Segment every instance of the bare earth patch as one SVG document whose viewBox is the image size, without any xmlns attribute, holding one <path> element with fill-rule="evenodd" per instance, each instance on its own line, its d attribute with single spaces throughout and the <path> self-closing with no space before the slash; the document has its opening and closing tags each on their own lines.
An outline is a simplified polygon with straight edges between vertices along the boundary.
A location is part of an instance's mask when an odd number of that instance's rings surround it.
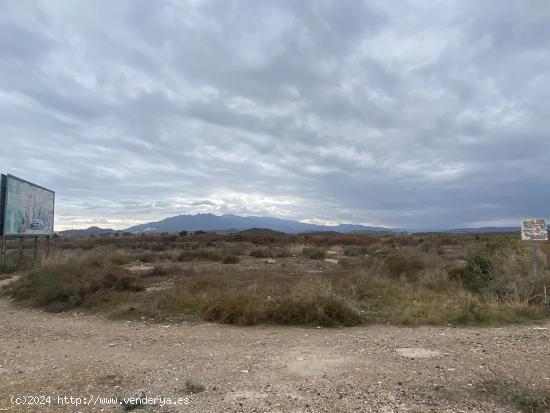
<svg viewBox="0 0 550 413">
<path fill-rule="evenodd" d="M 526 371 L 546 388 L 550 387 L 550 332 L 547 327 L 517 326 L 498 328 L 419 327 L 414 329 L 389 326 L 375 326 L 335 329 L 268 327 L 236 327 L 205 323 L 151 324 L 142 321 L 120 322 L 97 316 L 73 313 L 51 314 L 38 311 L 17 309 L 3 298 L 0 302 L 0 395 L 0 409 L 11 412 L 122 411 L 119 405 L 71 408 L 56 406 L 12 406 L 10 396 L 25 395 L 128 397 L 143 394 L 154 397 L 189 397 L 189 406 L 148 406 L 136 411 L 157 412 L 413 412 L 517 412 L 516 408 L 485 389 L 492 368 L 515 376 Z M 205 388 L 202 392 L 191 393 L 186 384 L 191 379 Z"/>
<path fill-rule="evenodd" d="M 442 355 L 442 352 L 437 350 L 431 350 L 420 348 L 399 348 L 395 350 L 400 356 L 413 359 L 416 358 L 427 358 L 438 357 Z"/>
</svg>

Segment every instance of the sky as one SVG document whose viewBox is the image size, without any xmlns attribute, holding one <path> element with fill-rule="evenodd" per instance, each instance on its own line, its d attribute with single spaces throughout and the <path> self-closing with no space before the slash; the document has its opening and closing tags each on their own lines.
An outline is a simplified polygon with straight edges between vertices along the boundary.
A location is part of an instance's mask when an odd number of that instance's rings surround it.
<svg viewBox="0 0 550 413">
<path fill-rule="evenodd" d="M 494 225 L 517 225 L 521 216 L 550 216 L 550 3 L 546 0 L 307 1 L 284 0 L 165 1 L 131 0 L 58 1 L 0 0 L 0 170 L 56 190 L 56 230 L 94 226 L 122 229 L 140 223 L 180 214 L 208 213 L 271 216 L 318 223 L 362 223 L 368 225 L 441 228 Z"/>
</svg>

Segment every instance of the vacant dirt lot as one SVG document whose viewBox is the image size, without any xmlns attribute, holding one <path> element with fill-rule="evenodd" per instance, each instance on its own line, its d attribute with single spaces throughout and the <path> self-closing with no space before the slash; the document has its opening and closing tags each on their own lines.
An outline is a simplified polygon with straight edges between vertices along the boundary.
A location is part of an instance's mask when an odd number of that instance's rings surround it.
<svg viewBox="0 0 550 413">
<path fill-rule="evenodd" d="M 0 404 L 1 411 L 54 412 L 123 412 L 121 405 L 59 406 L 57 396 L 71 396 L 89 399 L 146 395 L 152 397 L 188 398 L 189 405 L 145 406 L 136 411 L 181 412 L 439 412 L 512 412 L 517 410 L 507 397 L 524 388 L 546 392 L 550 386 L 550 325 L 495 328 L 474 328 L 436 327 L 407 328 L 388 326 L 374 326 L 339 329 L 262 327 L 236 327 L 202 323 L 185 323 L 169 325 L 113 321 L 101 317 L 74 313 L 52 314 L 16 308 L 3 298 L 0 302 Z M 13 406 L 11 396 L 50 395 L 52 405 Z M 504 384 L 503 379 L 516 379 L 516 384 Z"/>
</svg>

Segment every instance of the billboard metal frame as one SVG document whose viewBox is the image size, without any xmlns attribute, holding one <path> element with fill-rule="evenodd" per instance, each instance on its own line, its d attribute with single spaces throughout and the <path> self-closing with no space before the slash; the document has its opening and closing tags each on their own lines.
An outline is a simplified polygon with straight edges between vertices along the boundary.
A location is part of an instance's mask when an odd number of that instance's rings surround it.
<svg viewBox="0 0 550 413">
<path fill-rule="evenodd" d="M 55 217 L 55 191 L 46 188 L 23 179 L 12 175 L 8 174 L 6 175 L 2 175 L 2 190 L 4 195 L 1 209 L 2 215 L 0 216 L 2 223 L 0 235 L 7 237 L 23 238 L 42 237 L 49 237 L 53 236 L 54 232 L 54 225 L 52 222 L 52 229 L 51 233 L 47 234 L 5 234 L 5 224 L 7 217 L 8 193 L 7 187 L 9 179 L 13 179 L 32 186 L 48 192 L 52 193 L 53 197 L 52 215 L 52 219 L 56 218 Z"/>
<path fill-rule="evenodd" d="M 0 178 L 0 236 L 3 236 L 4 232 L 5 211 L 6 205 L 5 199 L 6 195 L 7 187 L 7 176 L 1 173 Z"/>
<path fill-rule="evenodd" d="M 52 226 L 51 233 L 39 234 L 5 234 L 5 224 L 7 217 L 8 195 L 8 181 L 11 179 L 27 184 L 31 186 L 51 193 L 53 197 L 52 202 L 52 221 L 55 217 L 55 191 L 49 189 L 10 174 L 5 175 L 3 173 L 0 177 L 0 238 L 1 242 L 0 249 L 0 263 L 5 265 L 6 259 L 6 246 L 8 238 L 14 238 L 19 239 L 19 248 L 18 261 L 20 265 L 23 259 L 23 239 L 34 238 L 34 262 L 37 263 L 38 251 L 38 242 L 39 238 L 46 238 L 46 259 L 48 258 L 50 245 L 49 244 L 50 239 L 54 234 L 54 222 L 52 222 Z"/>
</svg>

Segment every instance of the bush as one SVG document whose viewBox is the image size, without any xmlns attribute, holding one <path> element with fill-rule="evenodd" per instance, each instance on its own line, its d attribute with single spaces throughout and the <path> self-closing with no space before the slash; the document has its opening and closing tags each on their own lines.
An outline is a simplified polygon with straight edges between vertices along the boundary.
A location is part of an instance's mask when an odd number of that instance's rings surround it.
<svg viewBox="0 0 550 413">
<path fill-rule="evenodd" d="M 341 326 L 351 326 L 360 324 L 362 320 L 357 311 L 356 311 L 342 301 L 332 297 L 319 297 L 310 301 L 301 301 L 291 298 L 280 301 L 277 305 L 272 308 L 269 317 L 270 321 L 275 324 L 300 325 L 318 325 L 326 327 Z"/>
<path fill-rule="evenodd" d="M 494 278 L 493 266 L 490 260 L 479 255 L 473 255 L 468 258 L 466 266 L 461 276 L 461 280 L 464 286 L 471 291 L 478 292 L 490 285 Z"/>
<path fill-rule="evenodd" d="M 155 265 L 151 271 L 145 274 L 144 275 L 152 277 L 161 276 L 172 275 L 177 273 L 182 269 L 177 265 Z"/>
<path fill-rule="evenodd" d="M 306 257 L 310 259 L 324 259 L 326 256 L 326 251 L 319 248 L 304 248 L 302 253 L 304 257 Z"/>
<path fill-rule="evenodd" d="M 387 256 L 383 263 L 383 268 L 386 274 L 391 278 L 397 278 L 404 277 L 410 280 L 415 280 L 418 274 L 424 267 L 424 263 L 417 258 L 411 256 L 407 257 L 401 254 L 395 254 Z"/>
<path fill-rule="evenodd" d="M 154 252 L 158 252 L 165 251 L 169 249 L 169 246 L 165 244 L 161 243 L 155 243 L 157 244 L 152 244 L 149 248 L 150 250 Z"/>
<path fill-rule="evenodd" d="M 123 291 L 138 291 L 143 290 L 134 277 L 123 269 L 109 264 L 97 265 L 90 265 L 86 262 L 72 261 L 60 264 L 54 264 L 34 269 L 6 287 L 7 294 L 17 301 L 25 302 L 32 306 L 43 307 L 47 310 L 55 312 L 67 310 L 81 305 L 94 294 L 102 290 Z"/>
<path fill-rule="evenodd" d="M 208 249 L 185 250 L 179 255 L 178 260 L 183 262 L 194 261 L 194 260 L 201 261 L 222 261 L 224 257 L 220 251 L 215 249 L 210 249 L 206 248 Z"/>
<path fill-rule="evenodd" d="M 275 252 L 275 256 L 279 258 L 283 258 L 292 256 L 292 255 L 291 251 L 287 248 L 278 248 Z"/>
<path fill-rule="evenodd" d="M 4 264 L 0 264 L 0 274 L 10 274 L 14 273 L 17 269 L 17 267 L 13 265 Z"/>
<path fill-rule="evenodd" d="M 266 248 L 255 248 L 248 254 L 251 256 L 257 258 L 273 258 L 273 253 L 270 249 Z"/>
<path fill-rule="evenodd" d="M 222 262 L 224 264 L 235 264 L 239 263 L 240 260 L 238 256 L 234 255 L 229 255 L 225 257 Z"/>
<path fill-rule="evenodd" d="M 321 325 L 326 327 L 359 325 L 362 321 L 358 312 L 342 301 L 333 297 L 314 297 L 310 299 L 301 299 L 296 297 L 288 298 L 269 299 L 238 292 L 230 292 L 219 295 L 205 310 L 203 315 L 208 320 L 230 324 L 247 325 L 261 324 L 300 325 Z"/>
<path fill-rule="evenodd" d="M 368 252 L 368 248 L 364 246 L 350 245 L 346 245 L 343 250 L 345 256 L 350 256 L 352 257 L 364 255 Z"/>
</svg>

